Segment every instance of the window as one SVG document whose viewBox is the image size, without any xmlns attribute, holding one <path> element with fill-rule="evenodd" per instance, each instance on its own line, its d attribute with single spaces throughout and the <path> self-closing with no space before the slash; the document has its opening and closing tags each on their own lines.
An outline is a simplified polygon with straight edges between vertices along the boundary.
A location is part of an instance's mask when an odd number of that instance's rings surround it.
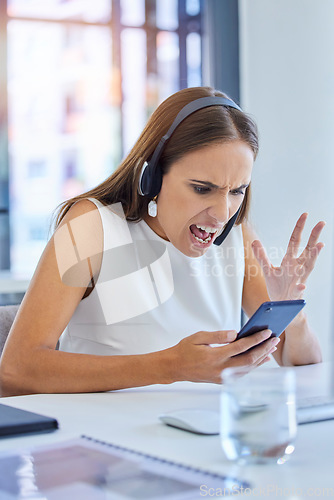
<svg viewBox="0 0 334 500">
<path fill-rule="evenodd" d="M 0 268 L 10 268 L 16 273 L 31 274 L 44 247 L 49 233 L 52 212 L 59 203 L 96 185 L 112 172 L 132 146 L 152 111 L 165 98 L 182 87 L 202 85 L 201 13 L 201 0 L 93 0 L 8 0 L 0 3 L 0 28 L 2 36 L 1 59 L 8 62 L 0 67 L 0 89 L 7 98 L 0 105 L 0 241 Z"/>
</svg>

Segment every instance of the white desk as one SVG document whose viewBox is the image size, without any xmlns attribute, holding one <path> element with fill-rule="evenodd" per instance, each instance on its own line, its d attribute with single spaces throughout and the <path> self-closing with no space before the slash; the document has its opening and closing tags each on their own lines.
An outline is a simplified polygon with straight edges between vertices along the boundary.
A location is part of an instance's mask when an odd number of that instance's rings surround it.
<svg viewBox="0 0 334 500">
<path fill-rule="evenodd" d="M 333 459 L 334 455 L 334 420 L 330 421 L 299 426 L 295 451 L 288 462 L 283 465 L 262 465 L 242 467 L 232 464 L 226 460 L 221 449 L 219 436 L 200 436 L 166 426 L 158 421 L 158 415 L 163 412 L 181 408 L 202 407 L 210 409 L 219 409 L 220 386 L 208 384 L 177 383 L 169 386 L 154 386 L 108 393 L 37 395 L 8 398 L 2 398 L 1 402 L 25 409 L 56 417 L 60 424 L 60 430 L 53 433 L 19 438 L 9 438 L 0 440 L 0 450 L 5 450 L 57 442 L 84 434 L 113 443 L 157 456 L 248 481 L 257 490 L 252 497 L 278 497 L 290 499 L 320 497 L 334 497 Z M 308 380 L 312 386 L 322 373 L 321 365 L 302 367 L 301 380 Z"/>
</svg>

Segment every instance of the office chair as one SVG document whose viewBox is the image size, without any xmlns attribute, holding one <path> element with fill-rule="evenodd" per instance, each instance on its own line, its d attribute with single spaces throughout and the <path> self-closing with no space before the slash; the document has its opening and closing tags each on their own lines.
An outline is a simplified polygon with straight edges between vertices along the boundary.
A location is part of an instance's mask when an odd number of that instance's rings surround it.
<svg viewBox="0 0 334 500">
<path fill-rule="evenodd" d="M 19 305 L 13 305 L 7 306 L 0 306 L 0 358 L 2 353 L 2 352 L 9 332 L 19 307 Z"/>
</svg>

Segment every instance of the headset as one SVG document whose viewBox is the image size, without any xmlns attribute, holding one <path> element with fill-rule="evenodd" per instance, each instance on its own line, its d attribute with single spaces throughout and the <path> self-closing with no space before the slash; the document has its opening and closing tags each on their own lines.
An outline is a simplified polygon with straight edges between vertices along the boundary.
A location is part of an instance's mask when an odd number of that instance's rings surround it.
<svg viewBox="0 0 334 500">
<path fill-rule="evenodd" d="M 160 158 L 165 147 L 176 128 L 190 115 L 199 110 L 207 107 L 220 105 L 234 108 L 242 112 L 240 107 L 230 98 L 215 96 L 210 96 L 197 99 L 184 106 L 177 115 L 167 132 L 160 140 L 149 161 L 145 161 L 142 168 L 139 180 L 138 191 L 141 196 L 147 196 L 153 199 L 160 191 L 162 183 L 162 170 L 159 164 Z M 222 233 L 215 239 L 214 244 L 219 245 L 223 242 L 231 230 L 240 212 L 240 208 L 227 223 Z"/>
</svg>

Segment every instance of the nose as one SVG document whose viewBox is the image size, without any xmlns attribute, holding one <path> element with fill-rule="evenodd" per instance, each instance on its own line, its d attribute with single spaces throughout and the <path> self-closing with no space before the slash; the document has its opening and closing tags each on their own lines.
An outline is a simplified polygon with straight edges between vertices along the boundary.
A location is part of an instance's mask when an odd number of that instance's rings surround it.
<svg viewBox="0 0 334 500">
<path fill-rule="evenodd" d="M 231 211 L 230 202 L 228 196 L 224 195 L 225 196 L 219 196 L 215 201 L 215 203 L 210 206 L 207 211 L 209 216 L 217 222 L 217 223 L 224 224 L 229 220 Z"/>
</svg>

